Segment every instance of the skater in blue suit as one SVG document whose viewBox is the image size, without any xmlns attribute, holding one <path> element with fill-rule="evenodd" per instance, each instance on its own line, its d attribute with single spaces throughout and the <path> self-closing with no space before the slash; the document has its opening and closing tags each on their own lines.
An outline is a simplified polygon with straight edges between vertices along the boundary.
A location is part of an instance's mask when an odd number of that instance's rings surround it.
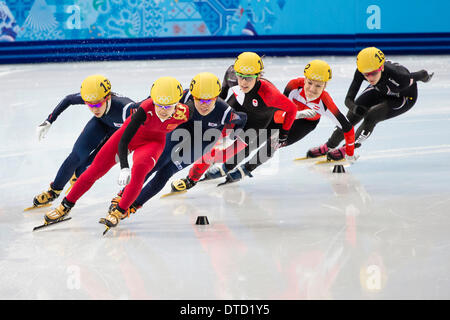
<svg viewBox="0 0 450 320">
<path fill-rule="evenodd" d="M 34 198 L 32 208 L 47 206 L 58 197 L 68 182 L 72 185 L 81 174 L 91 163 L 100 148 L 115 131 L 120 128 L 125 120 L 138 106 L 131 99 L 117 95 L 111 91 L 111 84 L 109 80 L 102 75 L 91 75 L 82 81 L 80 92 L 66 96 L 56 107 L 43 123 L 37 127 L 37 133 L 39 142 L 45 137 L 52 124 L 62 112 L 72 105 L 86 105 L 94 115 L 88 122 L 75 143 L 71 152 L 62 164 L 48 190 L 41 193 Z"/>
</svg>

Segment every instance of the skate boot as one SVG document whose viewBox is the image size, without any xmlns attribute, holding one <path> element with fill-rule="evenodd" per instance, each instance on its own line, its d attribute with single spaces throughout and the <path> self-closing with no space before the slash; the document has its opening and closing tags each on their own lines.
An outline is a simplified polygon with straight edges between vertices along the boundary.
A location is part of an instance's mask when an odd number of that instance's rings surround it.
<svg viewBox="0 0 450 320">
<path fill-rule="evenodd" d="M 413 77 L 416 81 L 421 81 L 425 83 L 429 82 L 432 78 L 434 74 L 434 72 L 432 73 L 428 73 L 428 71 L 424 70 L 420 70 L 420 71 L 412 73 Z"/>
<path fill-rule="evenodd" d="M 111 201 L 111 203 L 109 207 L 108 212 L 109 213 L 115 209 L 118 205 L 121 199 L 123 194 L 123 190 L 121 190 Z"/>
<path fill-rule="evenodd" d="M 433 73 L 429 74 L 431 73 L 427 73 L 427 75 L 423 81 L 425 83 L 429 82 L 432 78 L 434 74 L 434 71 Z"/>
<path fill-rule="evenodd" d="M 345 151 L 345 146 L 339 148 L 337 148 L 328 152 L 327 155 L 327 160 L 332 161 L 338 161 L 344 159 L 345 157 L 346 152 Z"/>
<path fill-rule="evenodd" d="M 142 206 L 135 203 L 133 203 L 129 208 L 127 211 L 125 216 L 121 218 L 121 220 L 126 218 L 130 216 L 131 214 L 135 214 L 137 210 L 141 208 Z"/>
<path fill-rule="evenodd" d="M 311 149 L 307 151 L 306 157 L 309 158 L 314 158 L 326 155 L 329 149 L 326 143 L 318 147 L 312 148 Z"/>
<path fill-rule="evenodd" d="M 235 182 L 240 180 L 245 176 L 253 177 L 253 176 L 250 171 L 245 168 L 245 165 L 243 165 L 236 168 L 228 173 L 226 179 L 230 181 L 231 182 Z"/>
<path fill-rule="evenodd" d="M 180 192 L 185 191 L 195 186 L 197 182 L 192 180 L 189 176 L 188 177 L 181 179 L 176 180 L 171 183 L 171 186 L 172 192 Z"/>
<path fill-rule="evenodd" d="M 59 190 L 53 189 L 52 184 L 50 184 L 50 188 L 46 191 L 43 192 L 35 197 L 34 196 L 33 202 L 33 206 L 35 207 L 39 207 L 43 206 L 52 202 L 57 198 L 58 198 L 62 190 Z"/>
<path fill-rule="evenodd" d="M 51 211 L 47 212 L 44 217 L 45 221 L 45 224 L 50 224 L 54 223 L 59 222 L 65 219 L 74 205 L 75 204 L 70 202 L 65 198 L 64 198 L 60 205 L 56 208 Z"/>
<path fill-rule="evenodd" d="M 225 167 L 225 163 L 220 166 L 214 165 L 210 167 L 206 173 L 205 172 L 205 176 L 203 180 L 207 180 L 216 179 L 222 177 L 223 177 L 228 173 L 228 169 Z"/>
<path fill-rule="evenodd" d="M 127 218 L 128 214 L 128 210 L 126 211 L 121 208 L 117 206 L 110 212 L 109 212 L 106 218 L 101 218 L 98 223 L 104 224 L 106 228 L 102 235 L 104 235 L 110 228 L 115 227 L 117 226 L 121 219 Z"/>
<path fill-rule="evenodd" d="M 70 180 L 69 181 L 70 185 L 68 189 L 66 190 L 65 194 L 67 195 L 70 191 L 77 180 L 77 177 L 75 173 L 74 173 Z"/>
</svg>

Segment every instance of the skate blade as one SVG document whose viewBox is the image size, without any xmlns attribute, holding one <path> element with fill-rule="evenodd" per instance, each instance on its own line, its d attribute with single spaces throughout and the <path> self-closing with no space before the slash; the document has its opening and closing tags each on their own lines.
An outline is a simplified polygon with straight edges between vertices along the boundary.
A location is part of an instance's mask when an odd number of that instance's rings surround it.
<svg viewBox="0 0 450 320">
<path fill-rule="evenodd" d="M 322 155 L 322 156 L 311 158 L 312 157 L 308 157 L 304 156 L 306 157 L 295 158 L 294 161 L 298 161 L 311 160 L 315 160 L 324 158 L 327 155 Z"/>
<path fill-rule="evenodd" d="M 315 163 L 316 165 L 325 164 L 329 164 L 342 163 L 346 163 L 346 159 L 336 160 L 331 160 L 325 159 L 327 160 L 323 160 L 317 161 Z"/>
<path fill-rule="evenodd" d="M 233 181 L 229 180 L 227 180 L 221 183 L 217 184 L 217 188 L 218 187 L 226 185 L 240 181 L 240 180 Z"/>
<path fill-rule="evenodd" d="M 223 175 L 223 176 L 215 178 L 210 178 L 206 177 L 206 176 L 199 180 L 197 181 L 199 182 L 210 181 L 222 178 L 222 177 L 226 177 L 226 175 Z"/>
<path fill-rule="evenodd" d="M 110 226 L 109 228 L 106 224 L 105 227 L 105 229 L 103 233 L 102 232 L 103 237 L 110 229 Z"/>
<path fill-rule="evenodd" d="M 68 217 L 66 218 L 65 218 L 56 222 L 49 223 L 45 223 L 41 225 L 34 227 L 32 231 L 38 230 L 44 228 L 60 223 L 72 219 L 72 217 Z"/>
<path fill-rule="evenodd" d="M 99 221 L 99 223 L 104 225 L 105 227 L 105 229 L 102 234 L 103 236 L 113 227 L 109 225 L 110 222 L 105 218 L 100 218 Z"/>
<path fill-rule="evenodd" d="M 182 190 L 184 191 L 174 192 L 170 192 L 166 194 L 164 194 L 159 198 L 165 198 L 171 196 L 183 194 L 187 192 L 187 190 Z"/>
<path fill-rule="evenodd" d="M 48 207 L 51 206 L 51 203 L 48 203 L 46 204 L 35 206 L 34 205 L 30 207 L 24 209 L 24 211 L 27 211 L 35 209 Z"/>
</svg>

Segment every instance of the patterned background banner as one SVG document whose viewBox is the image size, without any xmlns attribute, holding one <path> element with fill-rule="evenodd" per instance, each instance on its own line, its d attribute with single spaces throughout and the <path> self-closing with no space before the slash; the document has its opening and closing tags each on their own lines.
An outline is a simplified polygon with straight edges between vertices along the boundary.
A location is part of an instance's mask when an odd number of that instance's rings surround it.
<svg viewBox="0 0 450 320">
<path fill-rule="evenodd" d="M 447 16 L 450 6 L 450 0 L 318 0 L 310 1 L 288 0 L 0 0 L 0 64 L 39 62 L 170 59 L 216 57 L 232 57 L 243 51 L 253 51 L 266 55 L 279 56 L 294 55 L 353 55 L 359 50 L 367 46 L 379 46 L 388 54 L 450 54 L 450 23 Z"/>
<path fill-rule="evenodd" d="M 102 0 L 0 0 L 0 41 L 14 41 L 96 39 L 146 38 L 196 36 L 291 35 L 377 33 L 450 32 L 450 24 L 445 16 L 450 6 L 450 1 L 445 0 L 408 0 L 391 1 L 383 0 L 336 0 L 307 1 L 285 0 Z"/>
<path fill-rule="evenodd" d="M 217 36 L 246 34 L 251 35 L 256 35 L 258 29 L 262 34 L 270 33 L 270 29 L 275 21 L 285 1 L 256 1 L 252 3 L 248 1 L 226 0 L 219 1 L 146 0 L 10 0 L 0 1 L 0 24 L 2 41 L 22 41 L 45 40 L 137 38 L 189 36 Z"/>
</svg>

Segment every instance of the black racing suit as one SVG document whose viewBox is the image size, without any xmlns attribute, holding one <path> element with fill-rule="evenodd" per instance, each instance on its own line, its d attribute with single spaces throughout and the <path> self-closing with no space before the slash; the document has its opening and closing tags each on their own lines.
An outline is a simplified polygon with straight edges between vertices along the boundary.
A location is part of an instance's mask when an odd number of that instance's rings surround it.
<svg viewBox="0 0 450 320">
<path fill-rule="evenodd" d="M 407 68 L 397 63 L 386 61 L 384 65 L 384 70 L 378 83 L 374 85 L 369 85 L 355 101 L 355 98 L 361 86 L 362 82 L 366 80 L 362 73 L 356 70 L 351 84 L 345 99 L 345 104 L 349 109 L 346 116 L 350 123 L 354 126 L 363 119 L 364 120 L 355 133 L 355 146 L 359 147 L 361 142 L 368 138 L 373 131 L 378 122 L 398 116 L 412 108 L 416 102 L 417 96 L 417 85 L 416 81 L 422 81 L 429 75 L 424 69 L 418 72 L 410 73 Z M 337 147 L 344 137 L 341 129 L 337 127 L 336 128 L 326 144 L 331 149 Z"/>
<path fill-rule="evenodd" d="M 281 93 L 275 86 L 265 79 L 259 79 L 256 83 L 252 90 L 245 94 L 240 89 L 238 85 L 230 89 L 234 92 L 226 102 L 236 111 L 247 113 L 247 121 L 244 127 L 244 135 L 243 139 L 248 145 L 245 149 L 226 161 L 225 166 L 228 171 L 232 170 L 235 166 L 245 158 L 253 151 L 261 147 L 264 142 L 268 143 L 270 147 L 266 148 L 261 148 L 255 156 L 244 165 L 249 172 L 269 159 L 275 150 L 274 139 L 277 143 L 280 137 L 287 137 L 289 131 L 295 119 L 297 109 L 294 103 Z M 286 116 L 284 120 L 278 135 L 270 130 L 265 130 L 272 122 L 274 114 L 276 110 L 282 110 L 286 112 Z"/>
</svg>

